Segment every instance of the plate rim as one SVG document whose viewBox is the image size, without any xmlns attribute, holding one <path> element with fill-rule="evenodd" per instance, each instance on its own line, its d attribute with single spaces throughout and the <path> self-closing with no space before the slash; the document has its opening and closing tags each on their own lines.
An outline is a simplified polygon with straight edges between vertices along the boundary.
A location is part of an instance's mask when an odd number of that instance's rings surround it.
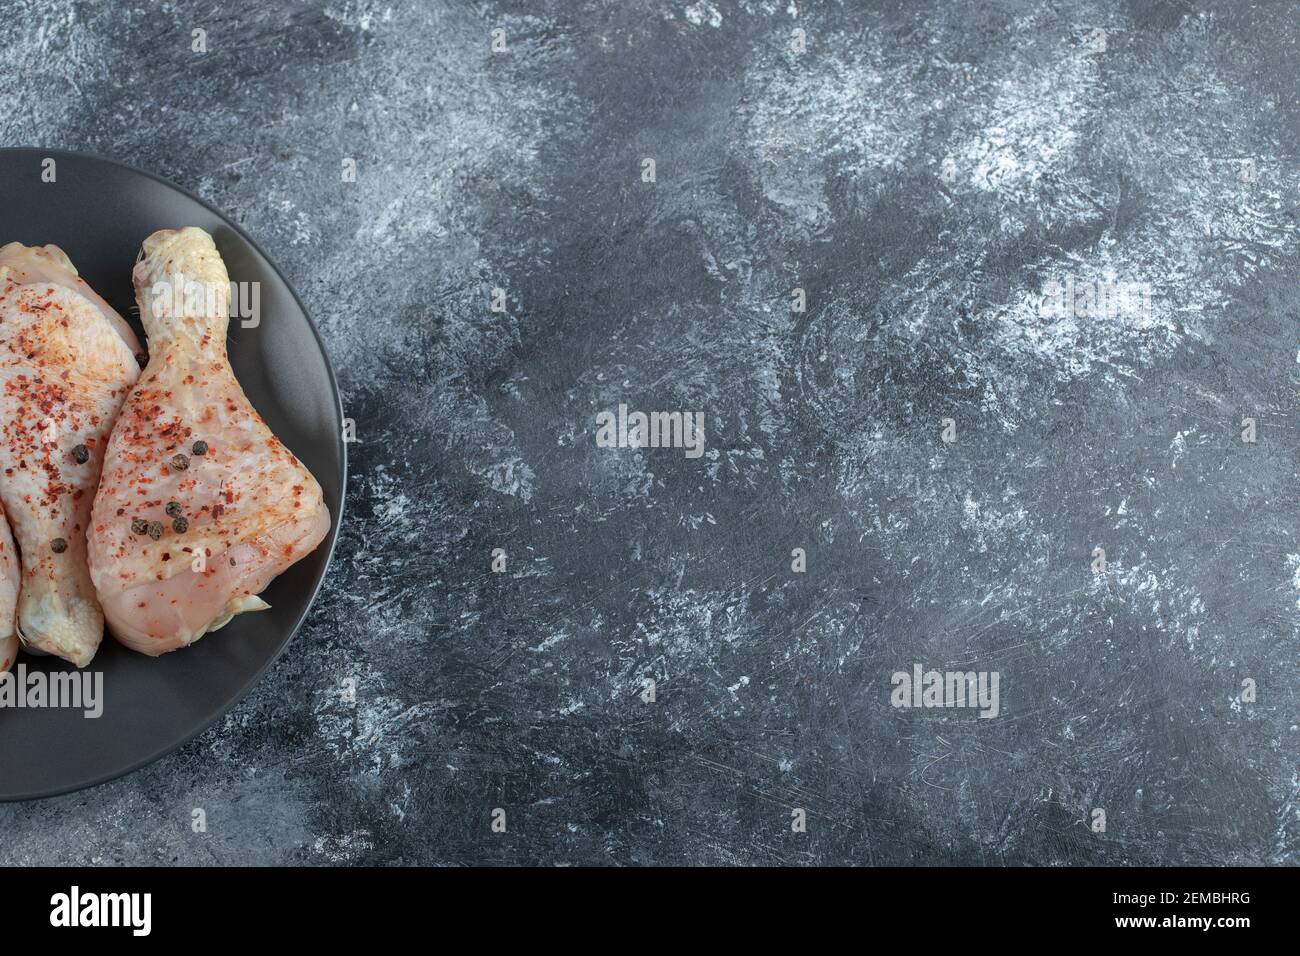
<svg viewBox="0 0 1300 956">
<path fill-rule="evenodd" d="M 347 446 L 340 427 L 335 434 L 336 448 L 339 454 L 339 492 L 338 513 L 334 516 L 327 536 L 325 562 L 320 575 L 304 607 L 275 651 L 235 693 L 228 702 L 190 734 L 120 769 L 69 785 L 27 793 L 11 794 L 0 793 L 0 803 L 16 803 L 43 800 L 91 789 L 129 775 L 168 756 L 207 732 L 221 719 L 242 703 L 294 641 L 315 605 L 332 567 L 340 530 L 346 509 L 348 469 Z M 266 262 L 288 291 L 306 320 L 324 360 L 338 421 L 342 421 L 344 411 L 342 396 L 333 362 L 317 324 L 296 290 L 277 264 L 245 230 L 224 213 L 186 188 L 157 174 L 122 161 L 96 154 L 65 149 L 27 146 L 0 146 L 0 158 L 10 155 L 30 154 L 57 159 L 61 157 L 106 164 L 152 180 L 179 193 L 205 209 L 226 224 Z"/>
</svg>

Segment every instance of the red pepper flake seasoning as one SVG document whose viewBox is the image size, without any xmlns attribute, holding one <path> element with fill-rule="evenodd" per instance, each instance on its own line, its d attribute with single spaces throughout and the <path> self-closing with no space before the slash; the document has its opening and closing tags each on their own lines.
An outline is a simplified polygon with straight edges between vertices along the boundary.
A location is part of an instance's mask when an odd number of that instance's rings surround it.
<svg viewBox="0 0 1300 956">
<path fill-rule="evenodd" d="M 67 543 L 65 539 L 59 537 L 53 539 L 50 543 L 51 549 L 54 553 L 59 554 L 64 553 L 67 549 Z"/>
</svg>

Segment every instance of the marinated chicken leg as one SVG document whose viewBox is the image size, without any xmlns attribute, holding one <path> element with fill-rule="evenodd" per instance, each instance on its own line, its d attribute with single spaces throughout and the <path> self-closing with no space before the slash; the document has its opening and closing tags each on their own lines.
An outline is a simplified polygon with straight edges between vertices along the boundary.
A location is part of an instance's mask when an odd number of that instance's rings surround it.
<svg viewBox="0 0 1300 956">
<path fill-rule="evenodd" d="M 17 610 L 17 633 L 27 649 L 61 656 L 82 668 L 91 660 L 102 638 L 103 619 L 86 564 L 86 532 L 107 438 L 122 402 L 139 374 L 139 344 L 126 322 L 81 280 L 68 257 L 56 246 L 36 248 L 13 243 L 0 248 L 0 498 L 21 551 L 21 580 Z"/>
<path fill-rule="evenodd" d="M 146 239 L 133 278 L 150 350 L 149 364 L 125 403 L 109 442 L 89 535 L 89 567 L 112 633 L 131 649 L 154 656 L 185 646 L 227 623 L 235 614 L 268 607 L 257 595 L 277 575 L 315 549 L 329 530 L 330 516 L 317 481 L 272 433 L 247 400 L 229 365 L 226 348 L 230 279 L 210 235 L 192 228 L 159 231 Z"/>
</svg>

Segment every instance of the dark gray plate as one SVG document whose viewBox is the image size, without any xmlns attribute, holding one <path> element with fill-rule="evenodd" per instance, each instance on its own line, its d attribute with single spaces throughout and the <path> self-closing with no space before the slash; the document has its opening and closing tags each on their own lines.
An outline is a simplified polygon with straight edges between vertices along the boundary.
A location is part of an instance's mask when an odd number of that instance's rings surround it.
<svg viewBox="0 0 1300 956">
<path fill-rule="evenodd" d="M 97 784 L 144 766 L 192 739 L 243 698 L 287 645 L 303 621 L 326 574 L 342 514 L 346 461 L 340 426 L 342 407 L 334 373 L 319 335 L 291 287 L 250 238 L 225 217 L 185 191 L 150 174 L 110 161 L 56 150 L 0 148 L 0 243 L 57 244 L 66 251 L 83 277 L 141 332 L 135 314 L 130 274 L 142 240 L 156 229 L 195 225 L 212 233 L 233 281 L 261 282 L 261 323 L 254 329 L 231 322 L 229 352 L 238 381 L 276 435 L 305 463 L 321 485 L 333 520 L 329 535 L 318 549 L 275 580 L 263 595 L 272 609 L 240 617 L 192 646 L 154 660 L 128 651 L 107 635 L 89 670 L 103 672 L 103 716 L 92 720 L 73 710 L 0 709 L 0 801 L 50 796 Z M 76 670 L 63 662 L 19 654 L 29 670 Z M 48 157 L 56 162 L 56 182 L 42 183 L 42 161 Z"/>
</svg>

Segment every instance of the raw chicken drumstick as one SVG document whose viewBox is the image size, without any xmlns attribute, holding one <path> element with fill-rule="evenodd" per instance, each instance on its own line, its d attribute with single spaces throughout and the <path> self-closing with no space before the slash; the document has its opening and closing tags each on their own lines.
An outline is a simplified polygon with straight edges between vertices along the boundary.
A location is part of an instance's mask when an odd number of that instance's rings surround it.
<svg viewBox="0 0 1300 956">
<path fill-rule="evenodd" d="M 20 565 L 11 532 L 2 511 L 0 511 L 0 674 L 6 672 L 14 663 L 19 644 L 15 623 L 17 599 L 20 583 Z"/>
<path fill-rule="evenodd" d="M 148 365 L 123 407 L 108 445 L 89 536 L 89 569 L 113 635 L 130 648 L 153 656 L 183 647 L 227 623 L 234 615 L 268 607 L 257 595 L 277 575 L 315 549 L 329 530 L 330 516 L 317 481 L 273 434 L 249 403 L 231 369 L 226 352 L 230 282 L 223 262 L 207 232 L 193 228 L 158 231 L 145 240 L 133 277 L 150 353 Z"/>
<path fill-rule="evenodd" d="M 0 248 L 0 499 L 21 551 L 21 580 L 17 603 L 17 635 L 28 650 L 58 655 L 82 668 L 92 660 L 103 635 L 103 616 L 87 569 L 86 533 L 107 437 L 128 391 L 139 375 L 139 342 L 123 319 L 79 277 L 69 258 L 55 245 L 38 248 L 12 243 Z M 0 637 L 0 660 L 10 657 L 11 638 Z M 13 562 L 12 545 L 4 541 Z"/>
</svg>

